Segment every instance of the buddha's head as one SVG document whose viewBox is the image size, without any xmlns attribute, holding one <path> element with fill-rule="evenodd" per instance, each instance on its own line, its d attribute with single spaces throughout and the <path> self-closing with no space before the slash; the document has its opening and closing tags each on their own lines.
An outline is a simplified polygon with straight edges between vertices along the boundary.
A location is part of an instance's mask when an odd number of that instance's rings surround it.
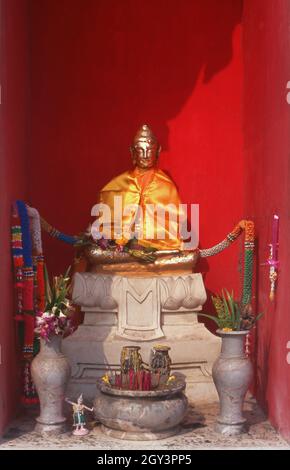
<svg viewBox="0 0 290 470">
<path fill-rule="evenodd" d="M 132 156 L 133 164 L 138 167 L 145 170 L 153 167 L 156 165 L 159 154 L 161 150 L 161 147 L 156 138 L 147 124 L 142 125 L 135 136 L 133 143 L 130 149 Z"/>
</svg>

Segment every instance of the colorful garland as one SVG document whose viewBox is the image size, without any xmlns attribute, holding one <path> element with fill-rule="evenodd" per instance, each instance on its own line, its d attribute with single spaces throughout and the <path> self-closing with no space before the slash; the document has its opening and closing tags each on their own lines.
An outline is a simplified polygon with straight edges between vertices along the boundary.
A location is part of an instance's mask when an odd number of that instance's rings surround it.
<svg viewBox="0 0 290 470">
<path fill-rule="evenodd" d="M 12 222 L 11 232 L 12 240 L 12 252 L 15 284 L 16 310 L 15 317 L 19 326 L 19 335 L 22 348 L 22 379 L 23 383 L 22 400 L 25 404 L 29 404 L 38 402 L 36 391 L 31 378 L 30 369 L 31 360 L 38 353 L 38 343 L 35 338 L 34 330 L 35 326 L 35 315 L 39 308 L 43 307 L 45 302 L 43 261 L 43 257 L 39 250 L 39 244 L 36 248 L 33 243 L 35 238 L 31 226 L 36 224 L 30 224 L 30 219 L 27 206 L 23 201 L 16 201 Z M 32 255 L 33 251 L 37 254 Z"/>
<path fill-rule="evenodd" d="M 74 245 L 78 242 L 79 238 L 80 237 L 67 235 L 59 231 L 54 227 L 49 224 L 46 220 L 41 217 L 40 218 L 41 226 L 44 231 L 45 231 L 51 236 L 66 243 Z"/>
<path fill-rule="evenodd" d="M 244 249 L 244 276 L 243 281 L 242 304 L 245 305 L 250 304 L 252 297 L 253 264 L 254 240 L 254 222 L 245 220 L 241 220 L 235 227 L 232 232 L 230 232 L 224 240 L 218 244 L 208 249 L 204 249 L 200 250 L 200 257 L 207 257 L 215 255 L 219 253 L 228 247 L 240 236 L 243 231 L 245 232 Z"/>
<path fill-rule="evenodd" d="M 13 265 L 14 269 L 15 291 L 16 304 L 15 306 L 16 310 L 15 319 L 21 321 L 19 320 L 23 320 L 23 301 L 22 297 L 23 281 L 23 264 L 24 266 L 23 257 L 22 234 L 21 227 L 21 223 L 19 218 L 18 213 L 15 212 L 13 223 L 11 229 L 12 241 L 11 239 L 12 247 Z"/>
<path fill-rule="evenodd" d="M 245 230 L 244 253 L 244 278 L 243 285 L 242 304 L 246 305 L 250 303 L 252 298 L 252 290 L 253 270 L 254 248 L 254 223 L 251 221 L 245 221 Z"/>
<path fill-rule="evenodd" d="M 208 249 L 204 249 L 200 250 L 200 257 L 206 257 L 213 256 L 221 252 L 228 247 L 240 236 L 243 231 L 245 232 L 244 251 L 244 273 L 243 286 L 242 301 L 243 305 L 250 303 L 252 296 L 253 263 L 254 237 L 254 225 L 253 221 L 241 220 L 235 227 L 226 237 L 223 241 Z M 61 232 L 48 223 L 48 222 L 40 216 L 41 227 L 51 236 L 65 242 L 66 243 L 74 245 L 80 240 L 80 237 L 67 235 Z"/>
<path fill-rule="evenodd" d="M 17 201 L 16 203 L 21 225 L 22 239 L 23 257 L 22 280 L 23 278 L 22 298 L 23 318 L 25 325 L 25 332 L 23 348 L 23 354 L 26 359 L 30 359 L 33 355 L 34 333 L 34 275 L 32 257 L 32 246 L 29 225 L 29 219 L 26 206 L 23 201 Z"/>
</svg>

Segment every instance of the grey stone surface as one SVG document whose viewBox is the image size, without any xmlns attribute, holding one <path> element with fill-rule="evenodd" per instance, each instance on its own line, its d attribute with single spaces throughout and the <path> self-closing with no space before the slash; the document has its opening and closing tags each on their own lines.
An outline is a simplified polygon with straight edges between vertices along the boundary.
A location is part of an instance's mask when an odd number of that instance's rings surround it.
<svg viewBox="0 0 290 470">
<path fill-rule="evenodd" d="M 236 449 L 240 448 L 263 449 L 290 449 L 290 444 L 283 440 L 270 424 L 268 420 L 252 398 L 247 396 L 244 407 L 244 411 L 248 424 L 247 432 L 241 435 L 228 437 L 215 432 L 216 419 L 219 409 L 219 403 L 191 405 L 181 425 L 181 430 L 178 435 L 162 440 L 137 442 L 115 439 L 104 434 L 100 428 L 100 424 L 90 423 L 90 428 L 94 430 L 87 435 L 81 438 L 74 436 L 69 432 L 56 437 L 44 438 L 34 432 L 35 420 L 39 410 L 22 415 L 11 424 L 4 437 L 0 441 L 0 450 L 9 449 L 70 449 L 123 450 L 137 449 L 142 450 L 167 450 L 216 449 Z M 68 407 L 67 412 L 71 411 Z"/>
<path fill-rule="evenodd" d="M 253 367 L 251 362 L 244 352 L 244 344 L 246 335 L 250 332 L 246 331 L 237 331 L 225 332 L 219 329 L 218 332 L 222 338 L 222 347 L 220 355 L 213 365 L 213 379 L 217 389 L 220 401 L 220 412 L 217 420 L 216 431 L 228 435 L 236 435 L 244 431 L 246 419 L 243 415 L 243 404 L 246 393 L 253 376 Z"/>
<path fill-rule="evenodd" d="M 120 354 L 123 347 L 129 344 L 140 346 L 143 360 L 148 363 L 152 348 L 157 344 L 169 345 L 172 362 L 171 368 L 172 372 L 181 374 L 186 378 L 187 388 L 187 396 L 194 401 L 216 401 L 218 397 L 211 375 L 212 365 L 220 351 L 221 339 L 207 330 L 203 323 L 199 323 L 196 313 L 200 311 L 206 299 L 206 293 L 201 273 L 180 275 L 149 277 L 131 277 L 90 273 L 76 273 L 74 277 L 73 299 L 81 306 L 84 313 L 84 321 L 75 332 L 63 341 L 63 352 L 69 360 L 72 369 L 72 373 L 67 392 L 68 396 L 75 399 L 82 393 L 86 401 L 93 400 L 96 394 L 96 380 L 109 371 L 118 369 L 120 365 Z"/>
<path fill-rule="evenodd" d="M 40 410 L 40 414 L 36 421 L 43 425 L 59 425 L 65 422 L 66 418 L 63 414 L 65 392 L 70 375 L 71 370 L 68 360 L 62 353 L 60 349 L 62 340 L 61 336 L 53 335 L 47 343 L 44 339 L 40 339 L 40 351 L 33 360 L 31 366 L 31 374 L 41 403 Z"/>
<path fill-rule="evenodd" d="M 36 422 L 34 430 L 36 433 L 41 434 L 44 438 L 49 437 L 53 437 L 58 436 L 58 435 L 68 431 L 68 427 L 66 423 L 56 424 L 48 425 L 50 424 L 43 424 L 39 422 L 37 422 L 37 418 L 36 417 Z"/>
<path fill-rule="evenodd" d="M 153 441 L 163 439 L 163 440 L 179 433 L 181 429 L 179 426 L 174 427 L 167 430 L 162 431 L 158 432 L 143 432 L 141 437 L 140 432 L 128 431 L 123 431 L 115 429 L 109 428 L 103 425 L 102 424 L 100 428 L 107 436 L 122 440 L 142 441 L 149 441 L 147 440 Z"/>
<path fill-rule="evenodd" d="M 94 412 L 96 419 L 102 423 L 102 429 L 106 434 L 120 439 L 139 440 L 148 440 L 161 439 L 178 433 L 178 426 L 186 414 L 188 403 L 187 399 L 183 392 L 186 383 L 182 382 L 174 386 L 162 390 L 150 391 L 116 390 L 103 384 L 100 385 L 101 391 L 94 402 Z"/>
</svg>

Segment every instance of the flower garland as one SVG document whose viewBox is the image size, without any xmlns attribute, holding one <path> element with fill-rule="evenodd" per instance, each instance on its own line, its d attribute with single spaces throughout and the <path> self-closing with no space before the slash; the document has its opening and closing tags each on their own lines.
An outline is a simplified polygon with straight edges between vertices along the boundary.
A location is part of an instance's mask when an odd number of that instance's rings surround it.
<svg viewBox="0 0 290 470">
<path fill-rule="evenodd" d="M 38 344 L 35 340 L 35 315 L 38 309 L 44 305 L 45 299 L 44 285 L 43 260 L 42 253 L 39 252 L 39 245 L 36 250 L 33 242 L 34 238 L 31 229 L 30 220 L 26 204 L 22 201 L 16 201 L 12 218 L 11 235 L 12 253 L 15 285 L 16 309 L 15 318 L 18 323 L 20 340 L 22 347 L 22 380 L 23 384 L 22 401 L 26 404 L 36 403 L 38 400 L 35 388 L 31 378 L 30 369 L 31 360 L 38 351 Z M 33 251 L 38 254 L 32 255 Z"/>
<path fill-rule="evenodd" d="M 22 237 L 23 260 L 22 275 L 23 283 L 22 294 L 22 300 L 23 318 L 25 326 L 24 337 L 23 352 L 24 358 L 29 359 L 33 356 L 34 330 L 34 275 L 32 255 L 32 246 L 29 225 L 29 219 L 26 206 L 23 201 L 17 201 L 16 203 L 21 225 Z"/>
<path fill-rule="evenodd" d="M 251 221 L 245 221 L 245 230 L 244 253 L 244 276 L 243 287 L 242 304 L 246 305 L 250 303 L 252 298 L 252 290 L 253 270 L 254 248 L 254 223 Z"/>
<path fill-rule="evenodd" d="M 227 236 L 223 241 L 210 248 L 200 250 L 200 256 L 205 257 L 214 256 L 230 246 L 243 232 L 245 233 L 244 248 L 244 273 L 243 282 L 242 303 L 245 305 L 251 302 L 252 294 L 253 264 L 254 238 L 254 222 L 246 220 L 241 220 Z M 41 228 L 44 230 L 51 236 L 74 246 L 81 238 L 77 236 L 73 236 L 67 235 L 61 232 L 48 223 L 48 222 L 40 216 Z"/>
<path fill-rule="evenodd" d="M 23 281 L 23 264 L 24 266 L 23 257 L 22 234 L 21 227 L 21 223 L 18 214 L 15 209 L 14 219 L 12 224 L 11 231 L 12 241 L 11 239 L 14 274 L 15 285 L 14 283 L 16 302 L 16 310 L 15 319 L 21 321 L 19 320 L 23 320 L 23 301 L 22 297 Z"/>
<path fill-rule="evenodd" d="M 76 236 L 73 236 L 67 235 L 59 231 L 54 227 L 47 222 L 46 220 L 41 217 L 40 218 L 41 226 L 43 230 L 47 232 L 50 236 L 57 239 L 69 244 L 75 245 L 78 241 L 80 238 Z"/>
<path fill-rule="evenodd" d="M 251 302 L 252 294 L 253 267 L 254 241 L 254 221 L 242 220 L 233 229 L 222 242 L 208 249 L 204 249 L 200 250 L 200 257 L 207 257 L 215 255 L 219 253 L 231 245 L 243 232 L 245 233 L 244 248 L 244 274 L 243 281 L 242 304 L 245 305 L 249 304 Z"/>
</svg>

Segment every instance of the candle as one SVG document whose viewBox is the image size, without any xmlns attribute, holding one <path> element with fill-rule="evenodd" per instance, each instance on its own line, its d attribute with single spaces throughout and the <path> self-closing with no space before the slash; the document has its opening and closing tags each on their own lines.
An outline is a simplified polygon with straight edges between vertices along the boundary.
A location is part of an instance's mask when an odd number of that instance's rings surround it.
<svg viewBox="0 0 290 470">
<path fill-rule="evenodd" d="M 273 261 L 277 261 L 278 240 L 279 222 L 279 216 L 275 214 L 274 214 L 273 218 L 272 229 L 272 259 Z"/>
</svg>

